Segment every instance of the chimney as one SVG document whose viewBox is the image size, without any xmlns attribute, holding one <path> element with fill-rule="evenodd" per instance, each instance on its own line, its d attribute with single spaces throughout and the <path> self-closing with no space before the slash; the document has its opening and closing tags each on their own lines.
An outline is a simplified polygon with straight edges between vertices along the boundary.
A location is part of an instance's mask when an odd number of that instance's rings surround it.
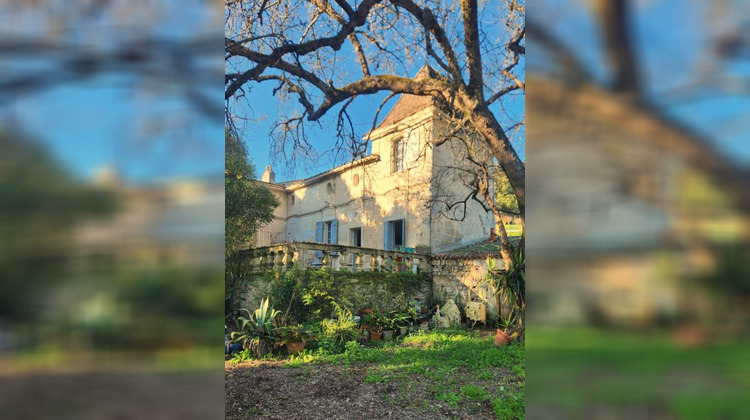
<svg viewBox="0 0 750 420">
<path fill-rule="evenodd" d="M 275 175 L 270 165 L 267 165 L 265 171 L 262 175 L 261 181 L 265 182 L 270 183 L 275 183 Z"/>
</svg>

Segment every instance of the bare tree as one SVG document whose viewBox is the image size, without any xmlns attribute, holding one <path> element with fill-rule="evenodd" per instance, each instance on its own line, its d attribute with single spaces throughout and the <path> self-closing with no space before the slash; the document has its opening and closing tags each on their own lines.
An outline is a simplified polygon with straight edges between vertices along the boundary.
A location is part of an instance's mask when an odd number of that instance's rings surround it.
<svg viewBox="0 0 750 420">
<path fill-rule="evenodd" d="M 525 167 L 506 132 L 511 124 L 501 110 L 501 102 L 511 95 L 524 92 L 525 4 L 516 0 L 494 1 L 468 0 L 441 1 L 433 0 L 306 0 L 249 2 L 238 0 L 227 0 L 225 30 L 225 95 L 228 118 L 239 118 L 235 101 L 245 96 L 254 83 L 275 83 L 275 93 L 297 101 L 298 105 L 288 104 L 287 109 L 296 112 L 282 118 L 275 132 L 276 148 L 307 149 L 308 145 L 304 131 L 304 122 L 319 121 L 329 113 L 336 113 L 338 146 L 362 154 L 367 144 L 358 139 L 349 121 L 348 108 L 357 97 L 385 92 L 389 94 L 384 102 L 398 94 L 430 96 L 444 113 L 479 135 L 508 177 L 517 198 L 522 219 L 525 207 Z M 408 66 L 415 63 L 426 64 L 433 68 L 428 77 L 414 78 L 407 74 Z"/>
<path fill-rule="evenodd" d="M 4 19 L 0 40 L 0 55 L 6 59 L 0 79 L 0 105 L 4 105 L 24 96 L 41 92 L 54 87 L 89 81 L 103 75 L 122 75 L 132 78 L 123 85 L 136 92 L 155 92 L 173 94 L 185 98 L 201 115 L 214 116 L 221 111 L 221 106 L 209 93 L 215 82 L 216 61 L 211 58 L 216 48 L 213 25 L 220 19 L 218 13 L 212 13 L 209 0 L 189 0 L 178 11 L 149 0 L 120 1 L 114 0 L 64 2 L 42 0 L 31 2 L 0 2 L 0 14 Z M 187 33 L 181 25 L 186 20 L 192 21 L 191 32 Z"/>
<path fill-rule="evenodd" d="M 436 175 L 431 198 L 428 204 L 437 210 L 437 216 L 456 221 L 464 221 L 469 207 L 475 202 L 486 212 L 492 213 L 500 241 L 500 251 L 504 261 L 511 262 L 513 247 L 509 240 L 503 219 L 504 211 L 497 199 L 495 181 L 501 169 L 488 149 L 489 145 L 472 131 L 458 127 L 433 143 L 433 148 L 448 148 L 447 155 L 454 157 L 451 163 L 439 165 Z"/>
</svg>

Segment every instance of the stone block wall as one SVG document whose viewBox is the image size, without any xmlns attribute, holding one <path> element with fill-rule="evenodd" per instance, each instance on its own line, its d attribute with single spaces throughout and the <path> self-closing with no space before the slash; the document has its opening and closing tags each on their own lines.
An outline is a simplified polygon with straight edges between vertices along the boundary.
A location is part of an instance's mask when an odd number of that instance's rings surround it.
<svg viewBox="0 0 750 420">
<path fill-rule="evenodd" d="M 433 258 L 432 263 L 433 290 L 434 298 L 437 302 L 444 302 L 448 299 L 454 299 L 460 310 L 465 313 L 466 304 L 471 301 L 481 302 L 486 305 L 487 319 L 492 320 L 497 319 L 498 307 L 495 297 L 495 289 L 485 280 L 488 270 L 488 265 L 485 258 L 447 258 L 438 256 Z"/>
</svg>

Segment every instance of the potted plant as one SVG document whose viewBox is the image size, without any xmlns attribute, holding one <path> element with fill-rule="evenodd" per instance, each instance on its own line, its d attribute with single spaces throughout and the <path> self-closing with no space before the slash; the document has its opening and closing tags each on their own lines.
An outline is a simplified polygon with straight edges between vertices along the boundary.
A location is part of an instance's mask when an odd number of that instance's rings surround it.
<svg viewBox="0 0 750 420">
<path fill-rule="evenodd" d="M 285 346 L 288 354 L 293 355 L 299 354 L 306 346 L 306 342 L 314 338 L 313 332 L 301 324 L 297 325 L 292 325 L 281 328 L 280 335 L 281 341 L 279 342 L 279 346 Z"/>
<path fill-rule="evenodd" d="M 377 318 L 373 311 L 371 310 L 363 312 L 360 318 L 361 325 L 363 330 L 370 331 L 373 325 L 377 324 Z"/>
<path fill-rule="evenodd" d="M 384 320 L 383 314 L 379 312 L 373 312 L 371 320 L 370 329 L 370 339 L 373 341 L 380 341 L 383 334 Z"/>
<path fill-rule="evenodd" d="M 397 321 L 397 325 L 401 336 L 405 336 L 408 334 L 410 325 L 413 325 L 413 323 L 417 318 L 417 312 L 411 307 L 407 306 L 404 310 L 400 311 L 400 316 Z"/>
<path fill-rule="evenodd" d="M 254 357 L 262 357 L 272 351 L 274 342 L 278 339 L 276 328 L 273 323 L 274 319 L 280 312 L 271 307 L 267 298 L 261 302 L 259 308 L 252 313 L 248 310 L 244 308 L 240 310 L 248 313 L 248 317 L 238 317 L 238 322 L 240 322 L 240 330 L 230 334 L 233 343 L 242 343 L 243 349 L 249 349 L 251 353 Z"/>
<path fill-rule="evenodd" d="M 501 347 L 507 345 L 511 342 L 519 337 L 519 333 L 516 327 L 517 321 L 512 313 L 505 317 L 501 317 L 500 322 L 502 328 L 496 329 L 495 344 L 496 346 Z"/>
<path fill-rule="evenodd" d="M 383 330 L 383 339 L 386 341 L 392 340 L 395 333 L 396 323 L 393 312 L 387 314 L 383 314 L 381 319 L 381 323 Z"/>
<path fill-rule="evenodd" d="M 377 326 L 371 326 L 370 333 L 370 339 L 373 341 L 380 341 L 381 338 L 383 334 L 383 330 L 381 326 L 379 325 L 375 325 Z"/>
</svg>

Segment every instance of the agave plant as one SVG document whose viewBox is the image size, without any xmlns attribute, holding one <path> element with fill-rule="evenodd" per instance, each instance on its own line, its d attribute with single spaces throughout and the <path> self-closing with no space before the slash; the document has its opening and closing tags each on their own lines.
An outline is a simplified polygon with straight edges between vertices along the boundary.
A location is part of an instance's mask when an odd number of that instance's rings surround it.
<svg viewBox="0 0 750 420">
<path fill-rule="evenodd" d="M 232 332 L 231 337 L 234 342 L 241 342 L 244 349 L 250 349 L 251 353 L 256 357 L 261 357 L 268 353 L 272 350 L 274 341 L 278 339 L 273 321 L 280 312 L 271 307 L 267 298 L 261 302 L 259 308 L 252 313 L 246 309 L 240 309 L 248 313 L 248 317 L 237 317 L 240 324 L 240 331 Z"/>
</svg>

